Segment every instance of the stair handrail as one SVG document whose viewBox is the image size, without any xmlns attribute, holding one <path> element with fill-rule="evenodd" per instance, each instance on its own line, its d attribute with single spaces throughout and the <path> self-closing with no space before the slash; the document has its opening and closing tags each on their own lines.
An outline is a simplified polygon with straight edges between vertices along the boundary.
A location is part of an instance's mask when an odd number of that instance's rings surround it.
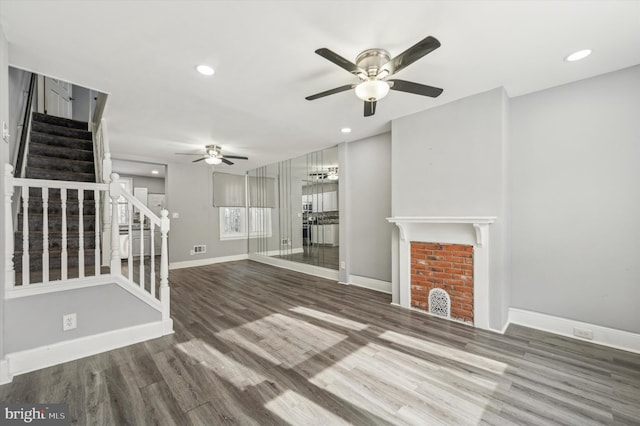
<svg viewBox="0 0 640 426">
<path fill-rule="evenodd" d="M 26 165 L 26 157 L 28 153 L 28 147 L 30 136 L 33 99 L 35 92 L 37 77 L 36 73 L 31 73 L 26 105 L 23 118 L 23 123 L 17 153 L 14 164 L 14 171 L 19 175 L 16 177 L 23 177 Z"/>
<path fill-rule="evenodd" d="M 110 266 L 111 274 L 116 275 L 121 275 L 121 259 L 119 239 L 120 239 L 120 231 L 118 223 L 118 200 L 121 196 L 129 203 L 140 212 L 140 227 L 144 230 L 144 217 L 148 217 L 151 224 L 159 227 L 161 235 L 160 284 L 160 302 L 162 306 L 162 316 L 163 320 L 170 320 L 170 292 L 168 278 L 168 233 L 170 229 L 170 221 L 168 217 L 168 210 L 162 209 L 160 218 L 125 188 L 120 185 L 119 176 L 117 173 L 112 173 L 110 177 L 109 190 L 109 196 L 111 199 L 111 262 Z M 155 298 L 155 289 L 153 283 L 151 286 L 151 294 Z M 151 266 L 151 274 L 154 274 L 153 260 Z M 131 260 L 131 251 L 129 249 L 129 260 Z M 129 232 L 133 229 L 129 224 Z M 141 268 L 143 268 L 143 262 L 141 261 Z M 127 264 L 132 265 L 132 261 Z M 129 268 L 131 278 L 131 268 Z M 130 223 L 133 219 L 129 218 Z"/>
</svg>

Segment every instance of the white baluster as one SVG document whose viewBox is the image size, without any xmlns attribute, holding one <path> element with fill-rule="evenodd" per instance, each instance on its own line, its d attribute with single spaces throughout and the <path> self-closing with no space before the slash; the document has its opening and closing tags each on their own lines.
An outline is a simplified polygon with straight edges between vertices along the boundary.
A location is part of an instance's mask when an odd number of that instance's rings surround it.
<svg viewBox="0 0 640 426">
<path fill-rule="evenodd" d="M 49 188 L 42 188 L 42 193 L 43 225 L 43 236 L 42 269 L 42 283 L 49 283 L 49 253 L 48 214 L 48 210 Z"/>
<path fill-rule="evenodd" d="M 101 275 L 100 264 L 101 255 L 100 250 L 100 240 L 99 215 L 100 211 L 99 207 L 100 201 L 100 191 L 96 189 L 94 192 L 94 198 L 95 220 L 94 231 L 95 237 L 94 241 L 95 253 L 95 276 Z"/>
<path fill-rule="evenodd" d="M 78 252 L 79 278 L 83 278 L 85 274 L 84 273 L 85 264 L 84 249 L 84 222 L 83 220 L 84 190 L 79 188 L 77 196 L 78 200 L 79 218 Z"/>
<path fill-rule="evenodd" d="M 30 272 L 29 268 L 30 264 L 29 259 L 29 232 L 28 215 L 29 193 L 29 188 L 26 184 L 22 186 L 23 210 L 23 245 L 22 249 L 23 253 L 22 260 L 22 281 L 23 286 L 28 286 L 30 282 Z"/>
<path fill-rule="evenodd" d="M 116 173 L 111 173 L 111 181 L 109 184 L 109 195 L 111 199 L 111 266 L 111 274 L 116 275 L 121 275 L 121 263 L 119 245 L 118 207 L 118 198 L 120 197 L 121 187 L 119 181 L 119 175 Z"/>
<path fill-rule="evenodd" d="M 62 187 L 60 191 L 61 203 L 61 210 L 62 224 L 61 241 L 62 245 L 61 252 L 61 279 L 65 281 L 68 277 L 68 269 L 67 265 L 68 261 L 67 256 L 67 213 L 66 215 L 67 207 L 67 189 Z"/>
<path fill-rule="evenodd" d="M 155 225 L 152 221 L 150 224 L 150 289 L 151 295 L 155 298 L 155 250 L 154 233 L 155 235 Z"/>
<path fill-rule="evenodd" d="M 144 255 L 144 216 L 142 211 L 139 211 L 139 215 L 140 237 L 140 255 L 139 278 L 139 284 L 140 288 L 144 290 L 144 262 L 145 264 Z"/>
<path fill-rule="evenodd" d="M 103 259 L 102 262 L 103 266 L 109 265 L 111 253 L 111 217 L 109 209 L 109 197 L 106 195 L 104 199 L 103 206 L 102 221 L 103 219 L 102 250 Z M 103 183 L 110 183 L 111 165 L 110 155 L 105 153 L 105 158 L 103 161 Z M 107 156 L 110 158 L 107 164 Z"/>
<path fill-rule="evenodd" d="M 14 232 L 12 208 L 12 200 L 14 193 L 13 166 L 7 163 L 5 166 L 5 222 L 5 245 L 6 283 L 8 287 L 15 287 L 15 274 L 13 258 L 14 254 Z"/>
<path fill-rule="evenodd" d="M 160 277 L 160 298 L 162 306 L 162 316 L 163 320 L 168 320 L 170 317 L 170 291 L 168 279 L 168 244 L 167 239 L 170 228 L 170 222 L 168 218 L 168 211 L 164 208 L 161 212 L 161 224 L 160 228 L 161 232 L 161 254 Z"/>
<path fill-rule="evenodd" d="M 128 213 L 128 219 L 129 217 L 128 226 L 128 236 L 127 240 L 128 250 L 128 271 L 129 281 L 133 283 L 133 273 L 134 269 L 133 262 L 133 232 L 132 228 L 134 209 L 133 211 L 133 206 L 129 201 L 127 205 Z"/>
</svg>

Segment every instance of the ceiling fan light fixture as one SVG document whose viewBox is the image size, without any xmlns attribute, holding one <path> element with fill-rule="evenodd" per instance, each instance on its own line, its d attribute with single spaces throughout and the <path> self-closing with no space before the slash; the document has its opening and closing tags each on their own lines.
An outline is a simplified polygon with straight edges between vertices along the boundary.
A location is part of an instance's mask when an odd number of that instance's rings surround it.
<svg viewBox="0 0 640 426">
<path fill-rule="evenodd" d="M 206 76 L 212 76 L 215 72 L 215 70 L 210 66 L 205 64 L 201 64 L 196 67 L 196 69 L 197 71 L 202 74 Z"/>
<path fill-rule="evenodd" d="M 390 87 L 388 83 L 382 80 L 372 79 L 363 82 L 357 85 L 355 89 L 355 93 L 357 97 L 364 101 L 377 101 L 382 99 L 389 93 Z"/>
<path fill-rule="evenodd" d="M 583 50 L 577 51 L 565 57 L 565 61 L 570 62 L 572 62 L 580 60 L 585 58 L 591 54 L 593 52 L 589 49 L 585 49 Z"/>
<path fill-rule="evenodd" d="M 222 163 L 222 159 L 219 158 L 214 156 L 211 156 L 204 159 L 207 164 L 216 165 L 220 164 Z"/>
</svg>

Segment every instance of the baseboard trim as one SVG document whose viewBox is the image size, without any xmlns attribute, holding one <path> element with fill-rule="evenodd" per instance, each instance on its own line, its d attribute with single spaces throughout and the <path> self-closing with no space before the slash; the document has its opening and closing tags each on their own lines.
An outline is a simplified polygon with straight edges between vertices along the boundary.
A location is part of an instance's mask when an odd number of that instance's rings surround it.
<svg viewBox="0 0 640 426">
<path fill-rule="evenodd" d="M 86 357 L 159 337 L 173 333 L 172 319 L 164 321 L 159 321 L 93 335 L 9 354 L 0 363 L 0 380 L 4 383 L 10 382 L 14 376 Z"/>
<path fill-rule="evenodd" d="M 13 377 L 10 375 L 9 370 L 9 365 L 7 359 L 2 359 L 4 360 L 0 360 L 0 385 L 6 384 L 11 382 Z"/>
<path fill-rule="evenodd" d="M 110 274 L 80 278 L 61 281 L 52 281 L 48 283 L 31 284 L 24 287 L 20 286 L 12 288 L 7 288 L 5 294 L 5 299 L 10 299 L 45 294 L 55 292 L 72 290 L 115 283 L 116 277 Z"/>
<path fill-rule="evenodd" d="M 256 254 L 264 256 L 276 256 L 283 255 L 283 251 L 288 252 L 285 254 L 296 254 L 303 253 L 305 249 L 301 247 L 299 248 L 288 250 L 275 250 L 265 251 L 257 253 Z"/>
<path fill-rule="evenodd" d="M 339 272 L 334 270 L 297 262 L 289 261 L 282 259 L 253 254 L 248 255 L 250 260 L 294 271 L 335 281 L 339 281 Z"/>
<path fill-rule="evenodd" d="M 349 275 L 349 284 L 352 285 L 369 289 L 377 291 L 388 294 L 391 294 L 391 282 L 355 275 Z"/>
<path fill-rule="evenodd" d="M 569 319 L 517 308 L 509 308 L 509 319 L 508 323 L 520 325 L 549 332 L 582 341 L 594 343 L 614 348 L 636 353 L 640 353 L 640 334 L 615 329 Z M 593 340 L 580 338 L 573 335 L 573 327 L 592 330 L 593 332 Z"/>
<path fill-rule="evenodd" d="M 173 262 L 169 263 L 169 270 L 211 265 L 212 264 L 228 262 L 241 260 L 245 260 L 249 258 L 247 254 L 241 254 L 237 255 L 233 255 L 211 258 L 194 260 L 177 262 Z"/>
</svg>

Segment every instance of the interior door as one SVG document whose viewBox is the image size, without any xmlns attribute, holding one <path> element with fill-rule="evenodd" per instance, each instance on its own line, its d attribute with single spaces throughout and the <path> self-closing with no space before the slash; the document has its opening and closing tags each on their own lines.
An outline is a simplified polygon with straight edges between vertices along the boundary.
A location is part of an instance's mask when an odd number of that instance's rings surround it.
<svg viewBox="0 0 640 426">
<path fill-rule="evenodd" d="M 72 117 L 72 84 L 49 77 L 45 77 L 45 114 L 71 119 Z"/>
</svg>

